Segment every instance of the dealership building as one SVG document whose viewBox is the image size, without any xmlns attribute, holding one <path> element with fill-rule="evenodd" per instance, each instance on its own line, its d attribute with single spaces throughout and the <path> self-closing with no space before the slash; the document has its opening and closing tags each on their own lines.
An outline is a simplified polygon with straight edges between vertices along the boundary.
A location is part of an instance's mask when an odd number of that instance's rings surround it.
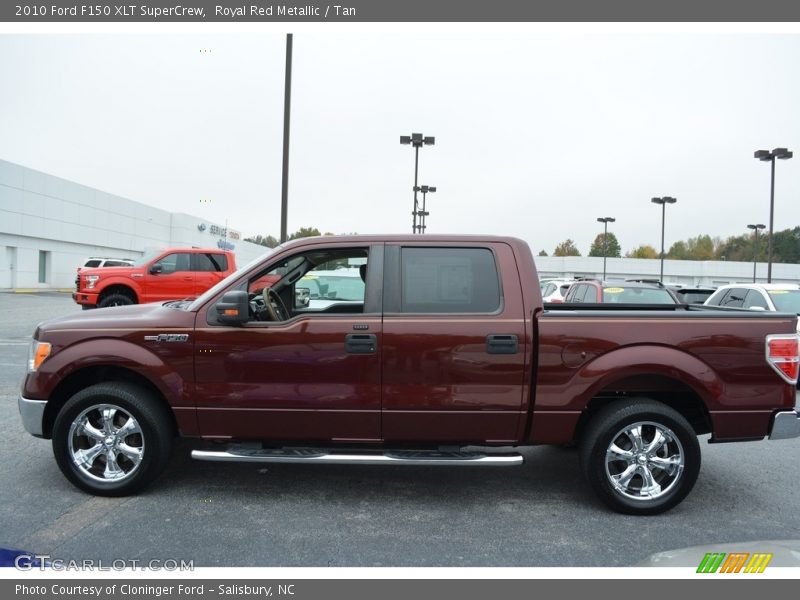
<svg viewBox="0 0 800 600">
<path fill-rule="evenodd" d="M 136 259 L 146 253 L 168 247 L 227 247 L 235 252 L 237 264 L 244 264 L 265 252 L 266 248 L 243 240 L 238 232 L 196 216 L 170 212 L 0 159 L 0 289 L 28 290 L 73 288 L 77 267 L 81 266 L 92 256 Z"/>
<path fill-rule="evenodd" d="M 90 257 L 137 258 L 148 252 L 168 247 L 227 247 L 235 251 L 237 264 L 244 264 L 264 253 L 266 248 L 243 240 L 238 232 L 196 216 L 170 212 L 9 162 L 0 159 L 0 289 L 9 290 L 72 289 L 77 269 Z M 719 285 L 753 280 L 753 262 L 665 260 L 664 281 L 690 285 Z M 602 277 L 604 260 L 599 257 L 536 257 L 540 278 Z M 622 280 L 632 278 L 658 279 L 660 260 L 608 258 L 606 268 L 608 279 Z M 773 264 L 773 281 L 797 283 L 800 279 L 800 265 Z M 759 281 L 766 281 L 766 263 L 757 265 Z"/>
</svg>

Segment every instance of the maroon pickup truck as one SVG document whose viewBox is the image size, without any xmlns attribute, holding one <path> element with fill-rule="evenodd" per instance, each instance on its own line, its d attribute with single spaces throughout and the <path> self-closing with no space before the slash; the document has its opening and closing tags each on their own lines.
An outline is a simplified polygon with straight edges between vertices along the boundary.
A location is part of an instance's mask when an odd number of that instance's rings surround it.
<svg viewBox="0 0 800 600">
<path fill-rule="evenodd" d="M 701 464 L 698 435 L 710 433 L 710 442 L 791 438 L 800 435 L 794 395 L 799 365 L 795 315 L 718 311 L 681 306 L 542 305 L 533 257 L 524 241 L 502 237 L 441 236 L 357 236 L 298 239 L 247 265 L 193 301 L 116 307 L 49 320 L 36 328 L 19 406 L 25 428 L 33 435 L 51 439 L 57 464 L 72 484 L 97 495 L 131 494 L 154 480 L 165 467 L 176 435 L 203 439 L 191 455 L 198 460 L 295 463 L 466 466 L 521 464 L 522 456 L 508 448 L 544 444 L 575 444 L 589 485 L 613 510 L 652 515 L 678 504 L 694 486 Z M 347 288 L 314 287 L 324 301 L 298 302 L 297 292 L 320 272 L 348 268 Z"/>
</svg>

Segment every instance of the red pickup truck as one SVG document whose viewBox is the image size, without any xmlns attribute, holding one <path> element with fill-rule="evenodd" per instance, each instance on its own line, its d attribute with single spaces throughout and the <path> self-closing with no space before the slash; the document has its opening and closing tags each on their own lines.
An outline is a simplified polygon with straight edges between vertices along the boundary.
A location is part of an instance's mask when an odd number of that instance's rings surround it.
<svg viewBox="0 0 800 600">
<path fill-rule="evenodd" d="M 220 461 L 469 466 L 521 464 L 523 456 L 507 448 L 544 444 L 577 444 L 583 469 L 591 487 L 613 510 L 652 515 L 678 504 L 692 489 L 700 468 L 699 434 L 710 434 L 711 443 L 799 437 L 794 388 L 798 373 L 797 315 L 722 311 L 677 305 L 542 305 L 533 257 L 526 243 L 509 237 L 427 236 L 312 237 L 284 244 L 193 300 L 121 307 L 53 319 L 36 328 L 19 406 L 24 426 L 33 435 L 51 439 L 56 461 L 71 483 L 96 495 L 132 494 L 156 478 L 166 465 L 175 435 L 206 439 L 191 452 L 194 459 Z M 294 289 L 318 272 L 357 267 L 364 284 L 362 293 L 352 285 L 346 300 L 303 305 Z"/>
<path fill-rule="evenodd" d="M 80 269 L 76 278 L 76 291 L 72 294 L 73 299 L 85 309 L 164 301 L 179 298 L 196 297 L 213 286 L 236 270 L 234 254 L 225 250 L 194 248 L 171 248 L 146 255 L 134 262 L 132 266 L 126 266 Z"/>
</svg>

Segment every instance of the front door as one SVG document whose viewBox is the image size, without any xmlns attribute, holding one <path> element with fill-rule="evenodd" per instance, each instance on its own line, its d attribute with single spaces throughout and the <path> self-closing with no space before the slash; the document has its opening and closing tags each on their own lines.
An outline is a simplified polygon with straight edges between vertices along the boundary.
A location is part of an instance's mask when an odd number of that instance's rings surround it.
<svg viewBox="0 0 800 600">
<path fill-rule="evenodd" d="M 176 252 L 165 255 L 153 262 L 144 275 L 144 288 L 147 302 L 160 302 L 190 297 L 195 295 L 194 280 L 194 273 L 191 269 L 192 253 Z"/>
<path fill-rule="evenodd" d="M 334 244 L 293 255 L 284 255 L 236 286 L 250 291 L 254 310 L 252 320 L 239 328 L 214 323 L 213 305 L 198 314 L 195 353 L 196 400 L 199 428 L 203 437 L 266 440 L 276 443 L 300 440 L 304 442 L 368 443 L 380 441 L 381 355 L 382 333 L 380 306 L 382 245 L 367 247 L 349 247 Z M 328 300 L 297 304 L 295 287 L 308 287 L 299 281 L 326 278 L 329 273 L 336 273 L 323 286 Z M 271 287 L 281 298 L 289 315 L 279 315 L 279 320 L 263 320 L 263 286 Z M 364 272 L 366 284 L 359 275 Z"/>
</svg>

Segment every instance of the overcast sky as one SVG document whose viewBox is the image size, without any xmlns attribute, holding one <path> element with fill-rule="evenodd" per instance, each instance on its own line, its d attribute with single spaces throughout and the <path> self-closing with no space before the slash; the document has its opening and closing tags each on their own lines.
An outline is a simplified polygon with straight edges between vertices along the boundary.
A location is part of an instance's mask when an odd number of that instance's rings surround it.
<svg viewBox="0 0 800 600">
<path fill-rule="evenodd" d="M 337 233 L 407 233 L 411 229 L 413 149 L 399 144 L 399 135 L 417 132 L 436 136 L 436 145 L 420 152 L 420 184 L 437 185 L 438 193 L 429 196 L 428 232 L 487 233 L 520 236 L 540 251 L 572 237 L 584 255 L 601 227 L 596 217 L 617 217 L 612 227 L 625 251 L 643 243 L 660 244 L 660 208 L 650 202 L 652 196 L 674 195 L 679 202 L 667 208 L 667 243 L 704 233 L 724 237 L 745 232 L 747 223 L 769 221 L 769 166 L 752 159 L 754 149 L 786 146 L 800 153 L 800 36 L 788 34 L 460 34 L 335 33 L 294 35 L 289 231 L 306 225 Z M 0 35 L 0 158 L 170 210 L 198 215 L 250 234 L 279 234 L 285 36 L 252 34 Z M 775 230 L 800 224 L 800 157 L 777 164 Z"/>
</svg>

